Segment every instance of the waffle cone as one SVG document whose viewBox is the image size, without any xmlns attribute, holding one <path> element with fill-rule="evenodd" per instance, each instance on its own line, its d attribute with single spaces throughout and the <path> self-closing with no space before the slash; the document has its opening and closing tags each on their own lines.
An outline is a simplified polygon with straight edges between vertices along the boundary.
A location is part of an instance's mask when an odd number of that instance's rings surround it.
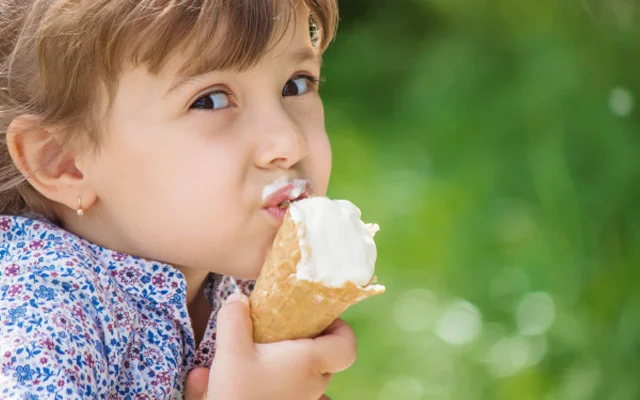
<svg viewBox="0 0 640 400">
<path fill-rule="evenodd" d="M 366 298 L 384 292 L 384 286 L 371 284 L 361 287 L 350 282 L 341 287 L 327 287 L 321 283 L 298 279 L 296 275 L 298 263 L 301 257 L 301 250 L 299 246 L 299 232 L 304 232 L 304 226 L 296 225 L 287 211 L 282 225 L 277 233 L 272 249 L 267 258 L 250 297 L 254 339 L 255 343 L 267 343 L 286 340 L 315 337 L 324 330 L 350 306 Z"/>
</svg>

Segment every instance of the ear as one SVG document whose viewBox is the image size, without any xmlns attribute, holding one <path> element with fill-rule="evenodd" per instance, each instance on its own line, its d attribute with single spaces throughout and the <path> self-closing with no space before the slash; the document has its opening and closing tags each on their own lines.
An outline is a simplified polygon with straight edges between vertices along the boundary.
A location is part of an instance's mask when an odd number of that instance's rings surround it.
<svg viewBox="0 0 640 400">
<path fill-rule="evenodd" d="M 14 163 L 32 186 L 45 197 L 55 202 L 74 210 L 81 208 L 87 210 L 97 199 L 96 193 L 89 186 L 76 162 L 80 157 L 72 148 L 64 144 L 62 133 L 42 127 L 40 118 L 33 115 L 21 115 L 13 120 L 7 129 L 7 144 L 10 155 Z"/>
</svg>

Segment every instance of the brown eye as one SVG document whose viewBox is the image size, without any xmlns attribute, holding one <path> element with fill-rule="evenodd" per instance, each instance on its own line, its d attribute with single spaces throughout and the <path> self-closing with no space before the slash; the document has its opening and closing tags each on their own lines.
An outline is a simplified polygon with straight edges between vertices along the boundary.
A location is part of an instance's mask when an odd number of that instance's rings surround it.
<svg viewBox="0 0 640 400">
<path fill-rule="evenodd" d="M 230 104 L 229 93 L 217 91 L 205 95 L 199 98 L 192 104 L 190 108 L 192 109 L 211 110 L 215 110 L 227 108 Z"/>
<path fill-rule="evenodd" d="M 283 89 L 282 95 L 285 96 L 294 96 L 300 94 L 300 92 L 304 89 L 301 89 L 295 80 L 289 80 L 285 85 Z"/>
<path fill-rule="evenodd" d="M 313 77 L 304 75 L 306 76 L 299 76 L 289 80 L 285 85 L 282 92 L 282 96 L 296 96 L 301 95 L 306 93 L 317 83 L 317 79 Z"/>
</svg>

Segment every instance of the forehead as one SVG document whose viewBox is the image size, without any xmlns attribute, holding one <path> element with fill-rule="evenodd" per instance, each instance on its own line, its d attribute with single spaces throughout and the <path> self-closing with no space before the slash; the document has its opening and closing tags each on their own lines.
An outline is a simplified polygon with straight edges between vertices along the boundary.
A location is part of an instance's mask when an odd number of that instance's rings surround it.
<svg viewBox="0 0 640 400">
<path fill-rule="evenodd" d="M 204 52 L 192 43 L 173 56 L 163 72 L 175 76 L 168 91 L 169 93 L 188 83 L 199 76 L 217 70 L 230 70 L 241 71 L 249 69 L 262 61 L 272 61 L 280 59 L 294 63 L 312 62 L 321 65 L 321 52 L 314 44 L 310 28 L 309 11 L 303 4 L 291 9 L 288 15 L 283 15 L 276 18 L 270 40 L 259 52 L 251 48 L 253 57 L 245 62 L 232 63 L 224 62 L 235 55 L 227 52 L 241 50 L 228 45 L 226 38 L 237 34 L 237 28 L 232 27 L 229 20 L 221 20 L 215 33 L 210 40 L 210 51 Z M 235 56 L 239 60 L 243 58 L 239 54 Z"/>
<path fill-rule="evenodd" d="M 317 53 L 317 49 L 313 47 L 310 27 L 309 10 L 302 2 L 298 2 L 296 6 L 280 7 L 277 12 L 263 15 L 255 20 L 246 15 L 225 14 L 220 16 L 214 27 L 210 26 L 204 27 L 204 31 L 195 33 L 184 45 L 177 48 L 175 53 L 185 60 L 178 70 L 179 75 L 188 77 L 202 74 L 214 70 L 234 70 L 241 71 L 251 68 L 266 56 L 275 56 L 279 53 L 285 53 L 288 47 L 302 48 L 307 47 Z"/>
</svg>

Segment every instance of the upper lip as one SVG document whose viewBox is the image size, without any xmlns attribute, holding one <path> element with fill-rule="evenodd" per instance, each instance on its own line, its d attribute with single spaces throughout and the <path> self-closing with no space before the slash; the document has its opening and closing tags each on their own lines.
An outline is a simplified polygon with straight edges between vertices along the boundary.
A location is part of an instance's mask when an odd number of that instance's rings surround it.
<svg viewBox="0 0 640 400">
<path fill-rule="evenodd" d="M 273 182 L 276 186 L 274 191 L 272 193 L 268 193 L 267 196 L 263 196 L 263 207 L 266 208 L 279 206 L 281 203 L 288 204 L 285 202 L 291 202 L 311 197 L 312 193 L 311 181 L 304 179 L 285 179 L 281 178 Z"/>
</svg>

